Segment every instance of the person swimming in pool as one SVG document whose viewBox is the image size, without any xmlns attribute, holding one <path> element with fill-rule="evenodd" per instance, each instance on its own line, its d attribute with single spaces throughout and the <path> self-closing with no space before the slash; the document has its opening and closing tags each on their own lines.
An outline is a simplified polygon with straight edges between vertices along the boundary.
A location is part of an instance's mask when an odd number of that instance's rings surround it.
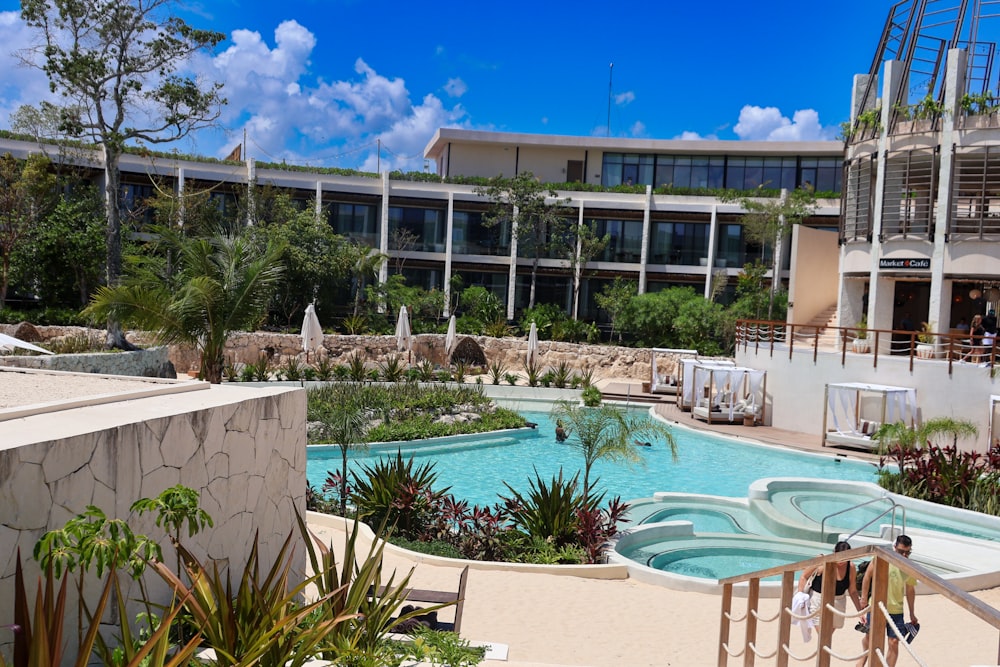
<svg viewBox="0 0 1000 667">
<path fill-rule="evenodd" d="M 652 447 L 652 442 L 635 440 L 634 443 L 636 446 L 645 447 Z"/>
<path fill-rule="evenodd" d="M 568 435 L 563 423 L 562 420 L 557 420 L 556 424 L 555 435 L 557 442 L 563 442 L 567 439 Z"/>
</svg>

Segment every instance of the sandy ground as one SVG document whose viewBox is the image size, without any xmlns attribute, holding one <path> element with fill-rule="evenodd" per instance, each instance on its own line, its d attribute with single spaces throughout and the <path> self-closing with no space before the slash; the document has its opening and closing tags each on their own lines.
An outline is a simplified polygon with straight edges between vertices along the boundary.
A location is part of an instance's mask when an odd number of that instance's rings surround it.
<svg viewBox="0 0 1000 667">
<path fill-rule="evenodd" d="M 0 409 L 47 403 L 100 395 L 121 393 L 149 388 L 155 382 L 138 378 L 133 379 L 83 374 L 63 373 L 27 372 L 21 369 L 0 369 Z"/>
<path fill-rule="evenodd" d="M 508 662 L 486 661 L 483 665 L 517 667 L 563 666 L 582 667 L 709 667 L 717 664 L 721 596 L 676 591 L 631 580 L 598 580 L 538 573 L 470 570 L 461 635 L 468 639 L 506 644 L 509 648 Z M 926 665 L 948 666 L 997 665 L 998 631 L 938 595 L 921 595 L 916 602 L 921 631 L 913 646 Z M 414 587 L 456 590 L 460 569 L 418 563 L 411 583 Z M 860 654 L 860 637 L 851 624 L 834 634 L 833 652 L 846 657 Z M 777 620 L 759 625 L 757 643 L 765 656 L 774 650 L 777 634 Z M 806 645 L 798 628 L 793 628 L 790 649 L 802 658 L 815 650 L 816 639 Z M 1000 587 L 973 594 L 993 607 L 1000 607 Z M 386 554 L 386 565 L 407 573 L 414 563 L 401 557 Z M 760 615 L 768 619 L 777 612 L 777 600 L 763 600 Z M 326 541 L 342 539 L 336 530 L 312 526 Z M 897 664 L 901 667 L 921 664 L 902 652 Z M 742 645 L 743 629 L 731 631 L 731 645 Z M 745 608 L 745 599 L 736 599 L 733 610 L 738 616 Z M 729 665 L 744 665 L 743 656 L 729 658 Z M 775 659 L 757 659 L 755 665 L 775 665 Z M 814 664 L 815 659 L 790 664 Z M 834 659 L 833 664 L 849 664 Z"/>
</svg>

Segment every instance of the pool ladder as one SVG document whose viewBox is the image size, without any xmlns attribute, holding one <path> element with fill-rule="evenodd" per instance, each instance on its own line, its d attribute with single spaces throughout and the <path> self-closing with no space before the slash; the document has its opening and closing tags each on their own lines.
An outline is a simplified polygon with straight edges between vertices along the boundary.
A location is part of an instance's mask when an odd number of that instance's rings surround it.
<svg viewBox="0 0 1000 667">
<path fill-rule="evenodd" d="M 821 522 L 821 541 L 825 541 L 826 534 L 825 527 L 827 520 L 850 511 L 864 507 L 868 505 L 883 501 L 890 503 L 890 506 L 850 534 L 844 541 L 848 541 L 879 520 L 888 514 L 891 514 L 891 528 L 894 535 L 895 533 L 896 519 L 896 511 L 899 510 L 901 515 L 901 532 L 906 533 L 906 508 L 896 502 L 891 498 L 886 495 L 883 495 L 835 512 L 824 517 Z"/>
</svg>

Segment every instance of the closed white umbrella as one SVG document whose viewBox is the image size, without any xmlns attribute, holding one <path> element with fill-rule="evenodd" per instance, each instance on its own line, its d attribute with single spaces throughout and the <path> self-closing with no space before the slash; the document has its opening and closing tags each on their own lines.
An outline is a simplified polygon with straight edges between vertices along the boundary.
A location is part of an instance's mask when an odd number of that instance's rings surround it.
<svg viewBox="0 0 1000 667">
<path fill-rule="evenodd" d="M 538 348 L 538 340 L 537 327 L 534 321 L 532 322 L 529 330 L 527 348 L 527 364 L 532 365 L 537 362 Z"/>
<path fill-rule="evenodd" d="M 323 341 L 323 332 L 313 304 L 309 304 L 306 309 L 301 332 L 303 349 L 306 353 L 306 361 L 309 362 L 309 353 L 322 345 Z"/>
<path fill-rule="evenodd" d="M 456 324 L 456 319 L 454 315 L 452 315 L 449 320 L 445 342 L 445 347 L 446 357 L 449 361 L 457 341 Z"/>
<path fill-rule="evenodd" d="M 16 347 L 46 354 L 54 354 L 53 352 L 11 336 L 0 333 L 0 349 L 10 349 Z"/>
<path fill-rule="evenodd" d="M 405 350 L 409 353 L 411 348 L 412 338 L 408 315 L 407 311 L 405 306 L 401 306 L 397 320 L 395 333 L 397 342 L 397 350 L 401 352 Z"/>
</svg>

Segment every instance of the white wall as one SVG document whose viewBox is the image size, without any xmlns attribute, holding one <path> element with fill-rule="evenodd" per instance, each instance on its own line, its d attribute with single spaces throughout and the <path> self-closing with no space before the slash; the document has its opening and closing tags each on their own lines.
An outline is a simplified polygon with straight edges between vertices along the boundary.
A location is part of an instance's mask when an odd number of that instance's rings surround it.
<svg viewBox="0 0 1000 667">
<path fill-rule="evenodd" d="M 953 373 L 949 375 L 947 361 L 914 359 L 911 373 L 909 357 L 878 355 L 878 368 L 873 368 L 873 355 L 847 352 L 845 363 L 841 366 L 841 354 L 820 351 L 814 363 L 811 347 L 796 345 L 791 360 L 786 346 L 776 346 L 774 353 L 762 343 L 757 351 L 751 344 L 746 351 L 739 345 L 736 353 L 737 365 L 766 370 L 769 413 L 772 427 L 822 435 L 825 384 L 842 382 L 865 382 L 915 388 L 920 421 L 943 416 L 972 421 L 979 427 L 979 436 L 974 445 L 974 449 L 985 450 L 988 444 L 990 408 L 990 394 L 1000 393 L 989 369 L 972 364 L 953 364 Z M 973 449 L 973 443 L 967 440 L 959 444 Z"/>
</svg>

